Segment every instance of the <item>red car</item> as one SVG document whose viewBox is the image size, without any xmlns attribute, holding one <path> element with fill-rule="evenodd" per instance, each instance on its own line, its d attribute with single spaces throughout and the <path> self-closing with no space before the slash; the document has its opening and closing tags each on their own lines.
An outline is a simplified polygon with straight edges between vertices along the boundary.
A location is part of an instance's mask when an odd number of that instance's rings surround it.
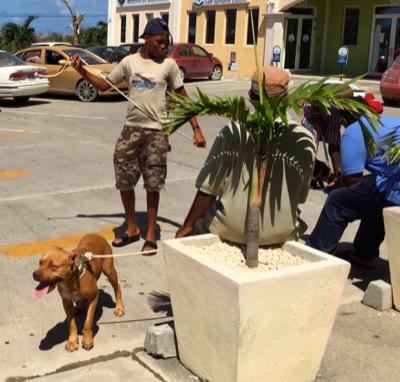
<svg viewBox="0 0 400 382">
<path fill-rule="evenodd" d="M 221 62 L 218 58 L 214 57 L 212 53 L 206 51 L 205 49 L 198 45 L 189 43 L 174 43 L 173 45 L 169 46 L 167 55 L 176 61 L 183 79 L 194 78 L 207 77 L 212 80 L 219 80 L 222 78 L 223 70 L 223 66 Z"/>
<path fill-rule="evenodd" d="M 386 105 L 390 106 L 394 106 L 400 103 L 400 55 L 394 61 L 391 67 L 386 70 L 382 76 L 380 84 L 380 90 L 383 101 Z"/>
</svg>

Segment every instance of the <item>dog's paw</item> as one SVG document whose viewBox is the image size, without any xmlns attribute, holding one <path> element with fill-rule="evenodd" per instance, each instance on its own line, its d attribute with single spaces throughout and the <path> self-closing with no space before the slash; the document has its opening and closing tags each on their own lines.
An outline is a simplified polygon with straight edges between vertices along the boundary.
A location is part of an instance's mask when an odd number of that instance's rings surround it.
<svg viewBox="0 0 400 382">
<path fill-rule="evenodd" d="M 82 347 L 86 350 L 90 350 L 92 349 L 94 345 L 93 336 L 88 336 L 90 335 L 85 336 L 84 334 L 82 341 Z"/>
<path fill-rule="evenodd" d="M 116 316 L 120 317 L 124 315 L 125 313 L 124 306 L 116 306 L 114 313 Z"/>
<path fill-rule="evenodd" d="M 69 352 L 77 351 L 79 348 L 77 339 L 76 341 L 72 341 L 68 340 L 65 346 L 65 350 Z"/>
</svg>

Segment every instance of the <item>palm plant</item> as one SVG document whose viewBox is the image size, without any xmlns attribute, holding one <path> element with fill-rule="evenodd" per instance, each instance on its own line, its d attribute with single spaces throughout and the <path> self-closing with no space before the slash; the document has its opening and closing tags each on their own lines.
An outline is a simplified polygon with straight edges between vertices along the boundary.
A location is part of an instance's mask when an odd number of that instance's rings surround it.
<svg viewBox="0 0 400 382">
<path fill-rule="evenodd" d="M 366 120 L 375 130 L 380 124 L 379 116 L 369 107 L 353 99 L 340 97 L 348 92 L 348 86 L 362 77 L 358 77 L 342 83 L 326 84 L 325 81 L 331 77 L 326 77 L 314 84 L 306 82 L 284 96 L 280 95 L 269 97 L 265 88 L 260 89 L 260 100 L 249 100 L 251 108 L 243 96 L 231 98 L 228 94 L 224 98 L 218 97 L 211 99 L 199 89 L 192 99 L 174 93 L 170 94 L 175 106 L 165 126 L 165 131 L 169 136 L 192 118 L 204 115 L 213 115 L 226 117 L 242 126 L 246 131 L 254 144 L 254 161 L 251 185 L 250 200 L 247 217 L 247 235 L 246 263 L 248 267 L 258 267 L 259 214 L 262 201 L 262 192 L 267 165 L 268 153 L 273 150 L 272 143 L 274 139 L 282 130 L 289 127 L 289 110 L 293 110 L 297 115 L 301 114 L 302 103 L 307 102 L 318 107 L 324 112 L 329 114 L 330 105 L 334 103 L 338 107 L 365 116 Z M 362 120 L 361 122 L 365 144 L 370 152 L 376 153 L 376 146 L 371 134 Z M 259 77 L 258 84 L 264 84 L 258 69 Z"/>
<path fill-rule="evenodd" d="M 9 22 L 4 24 L 1 30 L 0 41 L 0 48 L 11 52 L 15 52 L 19 50 L 23 49 L 31 45 L 35 40 L 35 30 L 30 26 L 31 22 L 39 17 L 30 14 L 26 19 L 22 25 L 17 24 Z"/>
<path fill-rule="evenodd" d="M 106 45 L 107 41 L 107 24 L 101 21 L 99 21 L 96 25 L 96 27 L 91 27 L 84 30 L 82 34 L 82 43 L 85 45 L 93 46 L 102 45 Z"/>
</svg>

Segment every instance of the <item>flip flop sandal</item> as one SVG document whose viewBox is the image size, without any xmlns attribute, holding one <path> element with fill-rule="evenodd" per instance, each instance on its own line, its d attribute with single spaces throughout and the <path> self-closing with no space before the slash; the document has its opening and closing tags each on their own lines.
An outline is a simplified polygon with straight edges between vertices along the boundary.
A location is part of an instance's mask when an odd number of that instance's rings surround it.
<svg viewBox="0 0 400 382">
<path fill-rule="evenodd" d="M 113 241 L 112 244 L 113 247 L 121 247 L 125 246 L 129 244 L 140 240 L 140 233 L 139 233 L 136 235 L 130 236 L 125 232 L 118 234 L 115 238 L 119 239 L 122 241 L 117 243 Z"/>
<path fill-rule="evenodd" d="M 145 252 L 141 254 L 144 256 L 148 256 L 155 255 L 157 252 L 158 247 L 156 242 L 154 241 L 152 241 L 146 240 L 144 244 L 143 243 L 142 252 Z M 149 247 L 153 249 L 154 250 L 149 250 L 145 251 L 146 246 L 147 247 Z"/>
</svg>

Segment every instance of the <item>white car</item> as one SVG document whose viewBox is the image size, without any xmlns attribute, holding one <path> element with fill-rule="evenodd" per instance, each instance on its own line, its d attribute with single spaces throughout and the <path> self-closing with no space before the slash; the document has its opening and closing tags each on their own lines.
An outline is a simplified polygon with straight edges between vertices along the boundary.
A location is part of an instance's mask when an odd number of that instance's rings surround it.
<svg viewBox="0 0 400 382">
<path fill-rule="evenodd" d="M 49 86 L 49 79 L 41 77 L 41 75 L 47 75 L 47 68 L 28 65 L 22 60 L 8 52 L 4 51 L 0 51 L 0 98 L 13 98 L 17 103 L 22 104 L 28 101 L 30 97 L 48 92 Z"/>
</svg>

